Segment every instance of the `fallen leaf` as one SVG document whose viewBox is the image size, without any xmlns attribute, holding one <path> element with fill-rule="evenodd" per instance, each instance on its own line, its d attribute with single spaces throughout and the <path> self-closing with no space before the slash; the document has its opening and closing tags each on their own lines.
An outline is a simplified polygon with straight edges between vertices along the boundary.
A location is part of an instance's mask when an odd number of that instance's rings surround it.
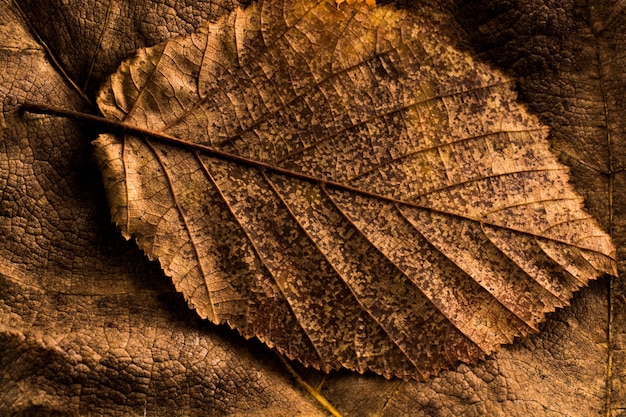
<svg viewBox="0 0 626 417">
<path fill-rule="evenodd" d="M 97 101 L 105 117 L 155 132 L 147 135 L 103 136 L 94 143 L 114 220 L 128 239 L 132 235 L 148 256 L 155 259 L 201 317 L 236 328 L 246 337 L 255 336 L 289 357 L 325 371 L 341 367 L 403 377 L 425 377 L 460 361 L 471 363 L 518 337 L 535 331 L 548 312 L 568 304 L 573 292 L 603 273 L 615 273 L 614 250 L 609 238 L 583 210 L 582 200 L 569 186 L 567 170 L 549 150 L 545 127 L 518 105 L 508 78 L 452 47 L 434 24 L 411 12 L 364 5 L 337 9 L 331 2 L 295 1 L 254 4 L 198 31 L 137 52 L 105 84 Z M 157 140 L 159 132 L 184 141 L 174 145 Z"/>
<path fill-rule="evenodd" d="M 15 113 L 23 99 L 83 110 L 48 63 L 39 43 L 28 36 L 3 0 L 1 16 L 0 92 L 2 113 L 0 148 L 0 271 L 8 279 L 0 284 L 0 325 L 12 324 L 0 330 L 0 415 L 43 415 L 174 415 L 314 415 L 308 394 L 295 387 L 280 362 L 268 360 L 267 350 L 258 343 L 228 336 L 222 327 L 202 325 L 172 293 L 168 280 L 129 243 L 115 235 L 91 154 L 92 129 L 46 116 L 22 118 Z M 423 382 L 408 382 L 345 371 L 325 373 L 297 370 L 345 415 L 424 416 L 588 417 L 607 414 L 616 417 L 623 411 L 623 348 L 617 338 L 623 330 L 623 300 L 608 291 L 608 280 L 602 279 L 577 293 L 571 306 L 548 316 L 539 333 L 506 346 L 476 366 L 460 366 Z M 437 30 L 458 44 L 473 39 L 470 55 L 491 60 L 515 76 L 520 99 L 550 127 L 550 141 L 575 142 L 569 149 L 579 162 L 600 161 L 591 171 L 573 169 L 572 181 L 592 215 L 609 231 L 609 207 L 613 206 L 613 226 L 623 223 L 623 198 L 616 194 L 609 200 L 608 154 L 620 170 L 622 134 L 611 128 L 614 150 L 607 152 L 601 81 L 596 72 L 599 64 L 610 70 L 614 81 L 607 88 L 615 106 L 623 100 L 619 80 L 624 13 L 606 2 L 570 3 L 529 0 L 459 1 L 459 12 L 453 1 L 405 2 L 417 13 L 435 23 Z M 226 10 L 221 2 L 176 0 L 165 2 L 119 0 L 115 2 L 53 0 L 45 2 L 19 0 L 32 28 L 38 32 L 70 76 L 72 68 L 88 68 L 101 32 L 95 29 L 106 27 L 106 5 L 116 6 L 109 15 L 120 21 L 111 32 L 117 43 L 102 49 L 89 80 L 75 78 L 75 84 L 97 86 L 103 81 L 99 75 L 113 70 L 129 51 L 192 30 L 202 12 Z M 591 6 L 597 15 L 614 16 L 599 37 L 607 51 L 595 58 L 596 37 L 588 29 L 596 24 L 586 9 Z M 135 329 L 133 347 L 111 350 L 103 339 L 130 341 L 129 324 Z M 149 366 L 155 355 L 172 358 L 157 368 Z M 201 360 L 180 354 L 207 349 Z M 613 123 L 620 119 L 619 107 L 608 107 Z M 619 255 L 624 233 L 614 230 Z M 612 355 L 613 371 L 607 375 L 607 363 Z M 624 171 L 613 172 L 615 180 L 624 176 Z M 576 164 L 575 158 L 563 158 L 567 164 Z M 625 189 L 616 181 L 614 191 Z M 610 310 L 616 314 L 609 326 Z M 70 39 L 81 39 L 79 48 Z"/>
</svg>

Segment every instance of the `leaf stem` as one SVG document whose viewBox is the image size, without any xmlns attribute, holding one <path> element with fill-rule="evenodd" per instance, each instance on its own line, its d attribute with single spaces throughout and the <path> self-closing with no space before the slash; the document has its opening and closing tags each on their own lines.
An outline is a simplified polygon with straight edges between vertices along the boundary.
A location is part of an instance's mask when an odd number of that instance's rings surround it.
<svg viewBox="0 0 626 417">
<path fill-rule="evenodd" d="M 478 223 L 506 229 L 515 232 L 538 238 L 565 244 L 585 250 L 591 250 L 582 246 L 578 246 L 565 241 L 526 230 L 503 226 L 499 224 L 442 209 L 423 205 L 410 201 L 403 200 L 369 191 L 336 181 L 318 177 L 287 169 L 268 163 L 225 152 L 210 146 L 192 142 L 158 132 L 98 116 L 38 103 L 26 102 L 21 107 L 21 111 L 25 112 L 65 117 L 96 124 L 106 131 L 123 134 L 128 134 L 143 137 L 148 137 L 173 146 L 188 149 L 194 149 L 210 156 L 226 161 L 232 162 L 254 168 L 263 171 L 298 179 L 322 186 L 352 193 L 386 202 L 415 208 L 443 215 L 472 221 Z M 610 259 L 614 270 L 613 274 L 617 273 L 615 259 L 608 255 L 592 250 Z"/>
<path fill-rule="evenodd" d="M 20 111 L 36 114 L 42 114 L 49 115 L 72 118 L 73 120 L 85 121 L 97 124 L 102 127 L 108 128 L 111 131 L 121 131 L 125 130 L 126 125 L 121 123 L 90 114 L 61 108 L 39 103 L 26 102 L 22 104 Z"/>
<path fill-rule="evenodd" d="M 420 205 L 371 192 L 332 180 L 318 177 L 287 169 L 268 163 L 225 152 L 210 146 L 188 141 L 162 133 L 93 115 L 38 103 L 25 102 L 20 109 L 25 112 L 58 116 L 71 118 L 77 120 L 93 123 L 110 132 L 147 136 L 165 143 L 179 147 L 196 149 L 208 155 L 224 160 L 252 167 L 260 170 L 274 173 L 345 191 L 353 192 L 362 195 L 394 203 L 424 208 Z"/>
<path fill-rule="evenodd" d="M 334 417 L 343 417 L 336 408 L 314 387 L 305 381 L 293 368 L 282 355 L 278 355 L 278 356 L 288 371 L 297 382 L 301 386 L 322 406 Z"/>
</svg>

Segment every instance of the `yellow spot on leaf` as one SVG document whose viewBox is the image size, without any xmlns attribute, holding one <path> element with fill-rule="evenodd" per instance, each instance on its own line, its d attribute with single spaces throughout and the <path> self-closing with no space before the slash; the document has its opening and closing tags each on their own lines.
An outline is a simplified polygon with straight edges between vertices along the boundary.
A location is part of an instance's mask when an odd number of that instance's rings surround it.
<svg viewBox="0 0 626 417">
<path fill-rule="evenodd" d="M 375 6 L 376 4 L 376 0 L 335 0 L 336 3 L 338 7 L 343 3 L 345 2 L 350 5 L 357 3 L 365 3 L 369 6 Z"/>
</svg>

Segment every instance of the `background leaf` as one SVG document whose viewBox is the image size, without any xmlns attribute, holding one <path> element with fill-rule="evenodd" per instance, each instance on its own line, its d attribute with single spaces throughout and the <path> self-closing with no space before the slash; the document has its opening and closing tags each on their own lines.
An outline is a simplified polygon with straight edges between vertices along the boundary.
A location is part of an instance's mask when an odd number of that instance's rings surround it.
<svg viewBox="0 0 626 417">
<path fill-rule="evenodd" d="M 174 35 L 193 32 L 202 21 L 213 20 L 238 6 L 248 3 L 235 0 L 201 1 L 172 0 L 167 2 L 149 1 L 110 1 L 50 0 L 43 7 L 40 1 L 24 0 L 18 2 L 21 8 L 29 14 L 27 24 L 36 28 L 35 32 L 51 49 L 54 56 L 76 85 L 90 93 L 94 94 L 102 80 L 116 69 L 120 61 L 139 48 L 156 44 Z"/>
<path fill-rule="evenodd" d="M 82 110 L 82 101 L 47 61 L 43 50 L 29 35 L 22 20 L 6 2 L 0 2 L 0 81 L 2 96 L 0 171 L 1 175 L 0 234 L 0 415 L 170 415 L 291 414 L 295 408 L 306 415 L 323 415 L 310 397 L 303 395 L 284 372 L 281 362 L 266 354 L 258 342 L 243 348 L 231 334 L 199 322 L 175 293 L 156 265 L 148 263 L 137 248 L 125 243 L 111 223 L 88 137 L 93 134 L 71 121 L 34 116 L 26 119 L 17 112 L 22 101 L 40 101 Z"/>
</svg>

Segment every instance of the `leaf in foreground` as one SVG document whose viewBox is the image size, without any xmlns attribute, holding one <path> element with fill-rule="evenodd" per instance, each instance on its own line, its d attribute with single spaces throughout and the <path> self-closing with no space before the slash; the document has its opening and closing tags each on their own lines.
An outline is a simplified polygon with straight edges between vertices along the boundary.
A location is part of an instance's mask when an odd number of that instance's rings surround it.
<svg viewBox="0 0 626 417">
<path fill-rule="evenodd" d="M 337 6 L 332 2 L 290 1 L 261 2 L 201 28 L 197 33 L 144 49 L 122 65 L 101 90 L 99 105 L 105 117 L 183 139 L 187 145 L 170 145 L 147 135 L 103 135 L 94 143 L 114 219 L 126 237 L 135 237 L 141 248 L 163 268 L 199 315 L 217 323 L 226 322 L 247 337 L 256 336 L 288 357 L 326 371 L 341 367 L 403 377 L 424 377 L 461 361 L 473 362 L 516 337 L 533 332 L 546 313 L 567 304 L 574 291 L 602 273 L 615 273 L 614 247 L 583 208 L 583 202 L 568 183 L 568 171 L 549 150 L 544 127 L 516 103 L 509 79 L 450 46 L 435 24 L 416 15 L 389 7 Z M 237 157 L 226 159 L 211 149 Z"/>
</svg>

